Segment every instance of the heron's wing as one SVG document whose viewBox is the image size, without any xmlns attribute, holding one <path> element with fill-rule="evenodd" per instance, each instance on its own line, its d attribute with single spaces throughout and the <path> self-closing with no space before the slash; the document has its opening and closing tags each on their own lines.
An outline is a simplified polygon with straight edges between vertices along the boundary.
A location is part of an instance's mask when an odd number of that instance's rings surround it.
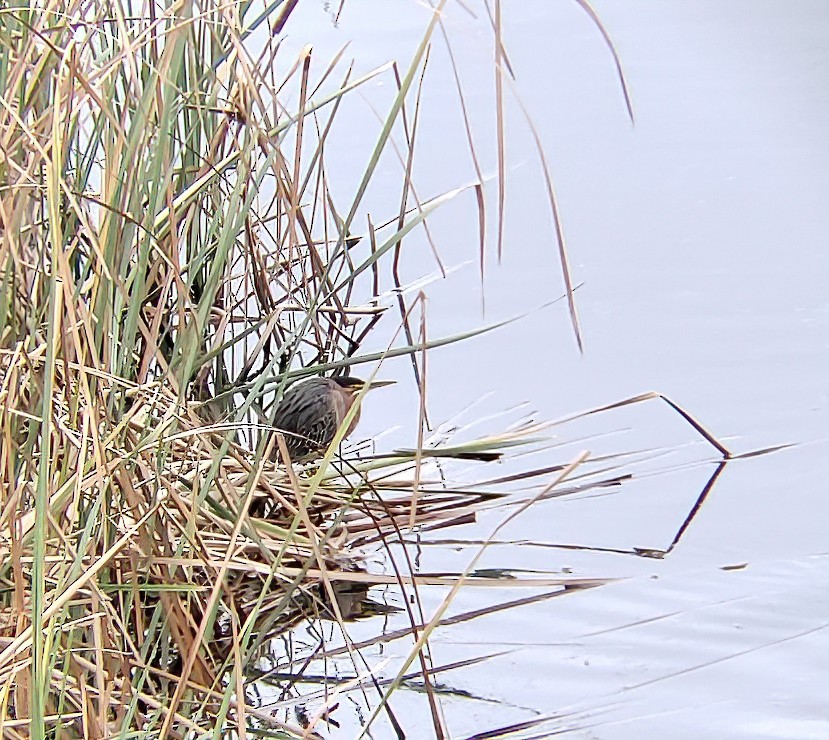
<svg viewBox="0 0 829 740">
<path fill-rule="evenodd" d="M 335 410 L 331 404 L 325 403 L 324 411 L 320 407 L 320 412 L 311 416 L 308 421 L 307 425 L 303 427 L 304 434 L 315 449 L 326 448 L 334 437 L 338 426 L 337 418 Z"/>
<path fill-rule="evenodd" d="M 274 422 L 276 428 L 284 432 L 288 450 L 292 457 L 300 457 L 327 446 L 334 437 L 337 427 L 336 408 L 325 386 L 320 386 L 311 380 L 289 389 L 276 411 Z"/>
</svg>

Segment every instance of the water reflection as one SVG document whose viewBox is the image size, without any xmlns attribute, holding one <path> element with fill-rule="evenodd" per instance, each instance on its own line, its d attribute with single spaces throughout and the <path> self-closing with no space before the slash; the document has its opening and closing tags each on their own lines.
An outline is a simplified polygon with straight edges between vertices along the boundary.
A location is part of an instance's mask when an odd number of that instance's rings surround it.
<svg viewBox="0 0 829 740">
<path fill-rule="evenodd" d="M 478 618 L 440 627 L 431 643 L 433 663 L 450 666 L 487 653 L 499 655 L 441 680 L 471 697 L 443 705 L 453 738 L 554 716 L 526 734 L 569 731 L 580 737 L 816 737 L 829 735 L 829 721 L 820 690 L 829 652 L 826 541 L 829 410 L 825 369 L 829 364 L 828 252 L 829 102 L 823 71 L 829 67 L 829 9 L 819 4 L 706 3 L 688 5 L 624 2 L 596 6 L 620 51 L 638 119 L 631 130 L 601 38 L 575 3 L 529 3 L 505 9 L 505 40 L 522 93 L 550 158 L 572 256 L 586 345 L 584 358 L 575 353 L 564 309 L 540 311 L 507 330 L 429 354 L 429 412 L 438 423 L 473 405 L 479 418 L 529 402 L 535 419 L 546 420 L 659 388 L 692 412 L 736 458 L 798 442 L 776 454 L 727 463 L 690 445 L 669 419 L 641 409 L 618 422 L 610 413 L 561 429 L 561 450 L 541 452 L 549 468 L 566 463 L 567 443 L 600 456 L 662 449 L 664 457 L 645 456 L 649 466 L 598 496 L 544 501 L 492 543 L 480 568 L 614 575 L 625 580 L 566 599 L 544 599 L 489 613 L 496 604 L 519 601 L 514 594 L 482 589 L 463 591 L 453 610 Z M 529 310 L 560 294 L 553 238 L 531 141 L 516 118 L 507 120 L 509 162 L 504 262 L 487 262 L 486 319 L 481 318 L 480 281 L 474 264 L 427 286 L 430 336 L 443 336 Z M 347 41 L 363 70 L 407 53 L 418 41 L 427 9 L 413 3 L 362 4 L 348 4 L 337 31 L 300 7 L 287 44 L 312 42 L 322 58 Z M 419 126 L 417 184 L 422 193 L 441 193 L 473 178 L 450 76 L 430 76 Z M 495 172 L 489 30 L 485 14 L 476 20 L 450 7 L 450 29 L 485 174 Z M 496 506 L 453 537 L 426 533 L 417 540 L 422 570 L 460 572 L 504 515 Z M 431 220 L 432 235 L 449 267 L 476 260 L 477 210 L 471 194 Z M 390 448 L 412 446 L 418 417 L 418 395 L 400 382 L 383 409 L 366 409 L 367 435 L 398 425 L 381 440 Z M 355 109 L 356 125 L 329 154 L 335 189 L 347 196 L 366 153 L 361 127 L 375 125 L 371 115 Z M 395 696 L 396 717 L 413 738 L 430 708 L 415 690 Z M 402 256 L 408 280 L 436 272 L 424 236 L 412 234 Z M 377 191 L 370 196 L 371 213 L 395 212 L 395 196 Z M 426 614 L 439 607 L 446 588 L 422 591 Z M 400 659 L 407 653 L 391 641 L 368 656 Z M 362 708 L 342 722 L 342 737 L 358 733 Z M 388 615 L 388 635 L 412 629 L 400 615 Z M 366 95 L 381 106 L 385 89 L 379 84 Z M 491 476 L 502 480 L 517 472 L 505 463 Z M 444 69 L 444 53 L 435 46 L 431 67 Z"/>
</svg>

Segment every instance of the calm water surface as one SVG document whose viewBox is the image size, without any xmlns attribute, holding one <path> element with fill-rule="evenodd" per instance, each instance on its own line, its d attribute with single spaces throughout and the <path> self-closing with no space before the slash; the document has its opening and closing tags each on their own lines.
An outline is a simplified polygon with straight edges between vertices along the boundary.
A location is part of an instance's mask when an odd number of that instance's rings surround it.
<svg viewBox="0 0 829 740">
<path fill-rule="evenodd" d="M 495 431 L 522 415 L 551 420 L 650 390 L 662 391 L 687 409 L 737 453 L 792 442 L 792 449 L 728 464 L 676 549 L 664 560 L 549 547 L 568 543 L 621 549 L 666 547 L 711 474 L 713 455 L 669 408 L 651 401 L 554 429 L 563 446 L 521 461 L 524 467 L 567 462 L 586 449 L 595 454 L 661 448 L 669 453 L 635 463 L 636 481 L 610 495 L 541 502 L 506 527 L 479 565 L 626 578 L 616 584 L 509 610 L 438 631 L 431 643 L 435 666 L 500 652 L 486 662 L 441 674 L 445 720 L 453 738 L 550 715 L 561 717 L 519 736 L 536 737 L 563 730 L 578 738 L 829 738 L 829 623 L 828 452 L 829 277 L 829 4 L 797 0 L 671 3 L 642 0 L 594 3 L 620 54 L 635 108 L 635 126 L 629 122 L 612 63 L 596 28 L 575 2 L 504 1 L 505 42 L 520 94 L 544 143 L 559 197 L 584 332 L 585 353 L 578 354 L 563 303 L 536 310 L 563 290 L 539 164 L 527 126 L 515 102 L 507 103 L 508 185 L 503 261 L 497 265 L 491 218 L 485 295 L 487 312 L 482 316 L 474 196 L 466 193 L 437 212 L 430 225 L 443 261 L 459 270 L 427 286 L 429 336 L 442 336 L 522 313 L 529 316 L 503 330 L 429 354 L 429 411 L 438 424 L 464 411 L 468 422 L 526 403 L 519 412 L 483 423 L 474 432 Z M 310 41 L 320 70 L 347 40 L 359 74 L 394 58 L 406 67 L 428 21 L 428 8 L 407 0 L 349 0 L 335 29 L 323 3 L 302 2 L 288 25 L 284 59 Z M 425 87 L 415 178 L 421 199 L 474 180 L 446 51 L 436 42 Z M 481 2 L 477 20 L 451 2 L 447 23 L 469 104 L 478 153 L 487 176 L 496 173 L 491 34 Z M 372 106 L 385 113 L 394 90 L 388 74 L 347 102 L 327 155 L 332 189 L 348 204 L 380 128 Z M 414 444 L 419 412 L 412 382 L 403 382 L 366 402 L 361 430 L 381 436 L 380 447 Z M 377 223 L 397 214 L 401 165 L 389 155 L 364 204 Z M 425 695 L 403 689 L 391 704 L 410 737 L 431 736 Z M 462 570 L 478 548 L 425 545 L 419 557 L 423 570 Z M 404 243 L 405 273 L 410 281 L 436 272 L 427 241 L 420 232 Z M 458 598 L 452 613 L 530 595 L 526 590 L 468 589 Z M 487 537 L 507 513 L 494 508 L 473 525 L 434 535 L 472 541 Z M 409 646 L 397 641 L 366 657 L 372 664 L 405 656 Z M 357 733 L 359 710 L 339 709 L 340 738 Z M 407 360 L 384 366 L 382 375 L 410 379 Z M 377 621 L 354 627 L 353 639 L 377 633 Z M 424 588 L 427 610 L 436 608 L 444 594 Z M 494 214 L 495 183 L 488 181 L 489 215 Z M 402 615 L 389 620 L 389 630 L 406 625 Z M 392 736 L 389 726 L 379 725 L 374 737 Z M 493 477 L 510 469 L 508 464 L 491 468 Z"/>
</svg>

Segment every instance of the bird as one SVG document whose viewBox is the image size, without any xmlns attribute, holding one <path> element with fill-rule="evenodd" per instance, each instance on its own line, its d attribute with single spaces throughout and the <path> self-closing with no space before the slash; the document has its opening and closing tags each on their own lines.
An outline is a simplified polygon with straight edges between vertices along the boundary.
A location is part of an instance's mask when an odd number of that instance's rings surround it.
<svg viewBox="0 0 829 740">
<path fill-rule="evenodd" d="M 365 387 L 370 389 L 390 385 L 395 381 L 366 381 L 350 376 L 317 377 L 296 383 L 289 387 L 276 409 L 273 424 L 277 430 L 283 433 L 288 452 L 292 460 L 299 460 L 310 457 L 327 449 L 353 404 L 356 397 Z M 360 419 L 360 410 L 358 407 L 343 438 L 352 433 Z"/>
</svg>

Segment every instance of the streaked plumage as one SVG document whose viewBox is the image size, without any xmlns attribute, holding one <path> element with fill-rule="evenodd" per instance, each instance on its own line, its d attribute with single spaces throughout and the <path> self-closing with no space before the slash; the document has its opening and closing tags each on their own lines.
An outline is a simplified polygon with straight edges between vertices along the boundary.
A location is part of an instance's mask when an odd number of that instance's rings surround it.
<svg viewBox="0 0 829 740">
<path fill-rule="evenodd" d="M 354 398 L 367 383 L 356 378 L 346 376 L 334 378 L 318 377 L 296 383 L 287 390 L 275 413 L 274 426 L 283 432 L 290 456 L 294 461 L 325 450 L 331 442 L 354 401 Z M 360 417 L 360 409 L 358 408 L 346 432 L 346 437 L 355 429 Z M 378 387 L 389 383 L 381 381 L 370 383 L 368 387 Z"/>
</svg>

